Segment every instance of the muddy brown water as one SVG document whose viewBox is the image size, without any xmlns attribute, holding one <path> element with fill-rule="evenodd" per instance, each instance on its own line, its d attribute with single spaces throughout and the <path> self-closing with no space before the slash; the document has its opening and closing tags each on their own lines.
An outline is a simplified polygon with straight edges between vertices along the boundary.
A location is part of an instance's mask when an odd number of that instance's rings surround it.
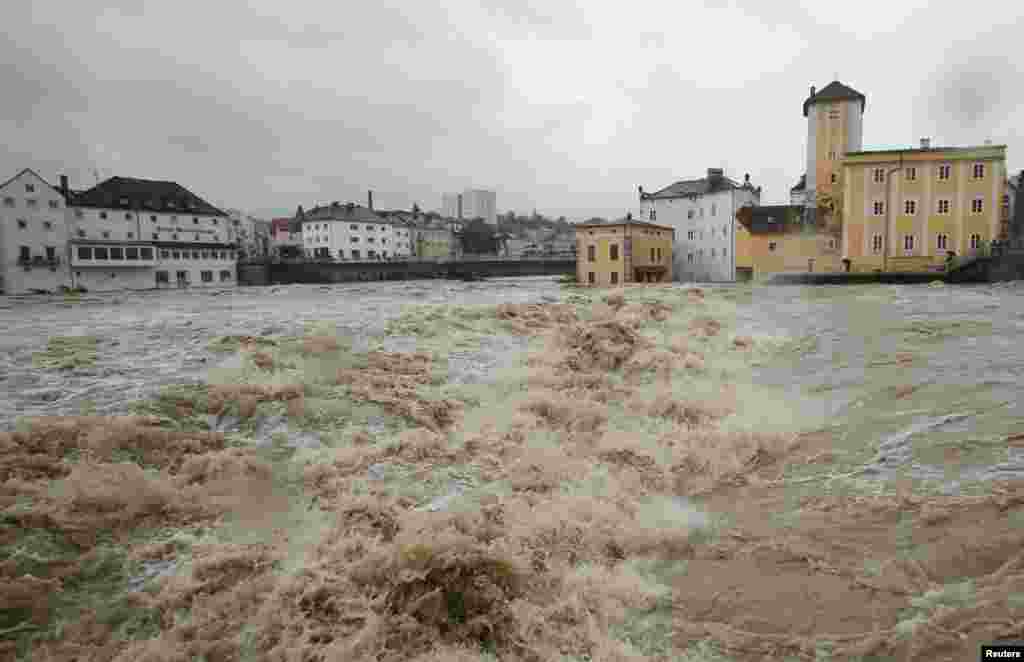
<svg viewBox="0 0 1024 662">
<path fill-rule="evenodd" d="M 711 286 L 704 289 L 736 301 L 735 319 L 722 320 L 739 334 L 801 340 L 800 345 L 754 367 L 751 379 L 757 384 L 782 390 L 818 417 L 823 417 L 866 479 L 902 476 L 934 481 L 951 494 L 966 484 L 1024 476 L 1024 450 L 999 441 L 1024 429 L 1024 283 L 987 286 L 870 285 L 854 286 Z M 87 404 L 102 414 L 124 413 L 129 402 L 154 394 L 161 385 L 202 381 L 211 366 L 224 358 L 209 351 L 206 344 L 219 335 L 300 334 L 308 321 L 328 321 L 356 339 L 356 347 L 381 333 L 408 305 L 525 303 L 557 300 L 565 293 L 553 278 L 539 277 L 470 283 L 433 281 L 255 287 L 210 291 L 90 294 L 73 303 L 58 297 L 0 298 L 0 428 L 12 429 L 18 416 L 76 414 Z M 472 350 L 453 352 L 449 366 L 452 380 L 483 380 L 496 366 L 513 359 L 525 349 L 524 339 L 496 334 Z M 65 371 L 35 369 L 31 355 L 45 349 L 49 336 L 90 334 L 100 341 L 95 366 Z M 415 350 L 416 337 L 389 338 L 390 349 Z"/>
</svg>

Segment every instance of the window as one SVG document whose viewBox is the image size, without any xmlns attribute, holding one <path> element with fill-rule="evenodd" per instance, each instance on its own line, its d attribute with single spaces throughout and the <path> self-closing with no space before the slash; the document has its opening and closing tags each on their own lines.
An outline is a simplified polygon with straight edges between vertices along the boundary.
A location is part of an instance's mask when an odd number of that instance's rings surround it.
<svg viewBox="0 0 1024 662">
<path fill-rule="evenodd" d="M 231 279 L 231 275 L 230 271 L 226 270 L 220 270 L 220 278 L 221 282 L 230 281 Z"/>
<path fill-rule="evenodd" d="M 972 200 L 971 211 L 975 214 L 979 214 L 983 212 L 983 199 L 979 197 Z"/>
<path fill-rule="evenodd" d="M 651 247 L 650 250 L 650 261 L 653 262 L 655 261 L 656 251 L 655 247 Z"/>
<path fill-rule="evenodd" d="M 354 248 L 351 252 L 352 259 L 356 260 L 360 259 L 360 250 Z"/>
<path fill-rule="evenodd" d="M 110 237 L 110 232 L 108 231 L 103 231 L 102 233 L 102 237 L 105 239 L 109 239 Z"/>
<path fill-rule="evenodd" d="M 208 250 L 203 250 L 201 253 L 203 259 L 210 259 L 210 251 Z"/>
<path fill-rule="evenodd" d="M 169 283 L 169 271 L 156 271 L 156 283 Z"/>
<path fill-rule="evenodd" d="M 652 221 L 656 220 L 656 212 L 654 208 L 653 207 L 649 209 L 649 220 Z"/>
<path fill-rule="evenodd" d="M 53 261 L 56 257 L 56 247 L 51 246 L 47 246 L 45 249 L 47 259 Z"/>
<path fill-rule="evenodd" d="M 912 251 L 914 247 L 914 235 L 904 235 L 904 251 Z"/>
<path fill-rule="evenodd" d="M 150 217 L 150 221 L 155 223 L 156 221 L 157 223 L 157 216 L 155 215 L 151 215 Z M 168 272 L 161 272 L 165 274 Z"/>
<path fill-rule="evenodd" d="M 619 244 L 611 244 L 609 247 L 609 256 L 610 260 L 615 261 L 619 259 Z"/>
<path fill-rule="evenodd" d="M 189 279 L 188 278 L 188 271 L 176 271 L 176 279 L 179 284 L 187 284 Z"/>
<path fill-rule="evenodd" d="M 15 205 L 15 199 L 12 197 L 5 197 L 4 200 L 4 205 L 7 207 L 14 207 Z"/>
<path fill-rule="evenodd" d="M 59 201 L 55 200 L 50 200 L 48 204 L 51 209 L 58 209 L 59 207 Z"/>
<path fill-rule="evenodd" d="M 151 236 L 153 240 L 157 240 L 159 236 L 158 233 L 152 233 Z"/>
<path fill-rule="evenodd" d="M 125 258 L 129 260 L 138 260 L 139 256 L 139 251 L 138 247 L 125 247 Z"/>
<path fill-rule="evenodd" d="M 908 167 L 905 172 L 905 176 L 906 180 L 910 181 L 914 181 L 917 179 L 916 174 L 916 167 Z"/>
<path fill-rule="evenodd" d="M 110 260 L 123 260 L 124 258 L 123 247 L 110 247 Z"/>
<path fill-rule="evenodd" d="M 77 232 L 77 236 L 81 238 L 87 237 L 86 236 L 86 232 L 82 229 L 78 229 Z"/>
<path fill-rule="evenodd" d="M 699 248 L 697 252 L 698 257 L 702 258 L 704 253 L 703 252 L 703 248 Z"/>
<path fill-rule="evenodd" d="M 131 213 L 125 213 L 125 219 L 128 220 L 132 220 L 133 216 Z"/>
<path fill-rule="evenodd" d="M 723 248 L 722 251 L 722 256 L 725 257 L 726 257 L 728 253 L 726 248 Z"/>
<path fill-rule="evenodd" d="M 872 252 L 876 254 L 882 252 L 883 246 L 883 238 L 881 234 L 874 234 L 872 237 Z"/>
<path fill-rule="evenodd" d="M 970 234 L 970 249 L 976 249 L 980 246 L 981 240 L 981 234 Z"/>
<path fill-rule="evenodd" d="M 973 179 L 984 179 L 984 171 L 985 167 L 983 163 L 978 163 L 973 165 Z"/>
<path fill-rule="evenodd" d="M 84 211 L 80 209 L 75 209 L 74 214 L 75 218 L 80 219 L 84 218 Z"/>
<path fill-rule="evenodd" d="M 30 247 L 26 246 L 19 246 L 19 261 L 30 261 Z"/>
<path fill-rule="evenodd" d="M 23 230 L 27 228 L 27 221 L 20 219 L 17 222 L 18 228 Z"/>
<path fill-rule="evenodd" d="M 38 201 L 35 199 L 28 199 L 27 198 L 26 203 L 29 208 L 36 208 L 38 205 Z"/>
<path fill-rule="evenodd" d="M 193 224 L 197 224 L 199 223 L 199 219 L 197 217 L 193 217 Z M 210 275 L 212 281 L 212 272 L 210 272 Z"/>
<path fill-rule="evenodd" d="M 691 230 L 687 232 L 687 239 L 691 241 L 695 239 L 695 231 Z"/>
<path fill-rule="evenodd" d="M 201 257 L 200 251 L 196 250 L 192 250 L 192 258 L 197 260 L 202 258 Z"/>
<path fill-rule="evenodd" d="M 937 234 L 936 237 L 936 248 L 942 250 L 948 249 L 948 234 Z"/>
<path fill-rule="evenodd" d="M 350 227 L 351 230 L 358 230 L 358 225 L 354 224 L 351 224 Z"/>
<path fill-rule="evenodd" d="M 662 261 L 662 251 L 661 247 L 657 247 L 657 261 L 660 262 Z"/>
<path fill-rule="evenodd" d="M 768 249 L 771 253 L 775 251 L 777 247 L 777 243 L 773 241 L 770 241 L 768 245 Z"/>
<path fill-rule="evenodd" d="M 171 251 L 164 249 L 160 251 L 161 260 L 162 259 L 170 259 L 171 255 Z"/>
<path fill-rule="evenodd" d="M 948 164 L 943 164 L 938 167 L 938 180 L 946 180 L 950 179 L 951 170 L 951 166 Z"/>
<path fill-rule="evenodd" d="M 92 260 L 92 247 L 82 246 L 77 247 L 77 255 L 78 259 L 83 260 Z"/>
<path fill-rule="evenodd" d="M 876 183 L 884 183 L 885 179 L 885 172 L 883 168 L 875 168 L 873 171 L 873 181 Z"/>
<path fill-rule="evenodd" d="M 837 182 L 837 175 L 836 173 L 832 173 L 831 176 L 831 182 L 832 184 L 836 184 Z"/>
<path fill-rule="evenodd" d="M 694 212 L 692 209 L 687 211 L 687 218 L 689 219 L 693 219 L 694 217 Z"/>
<path fill-rule="evenodd" d="M 835 160 L 836 158 L 836 152 L 834 151 L 829 151 L 828 154 L 827 159 L 830 160 Z"/>
<path fill-rule="evenodd" d="M 177 240 L 179 239 L 179 235 L 177 233 L 173 233 L 172 235 L 172 239 Z"/>
<path fill-rule="evenodd" d="M 94 247 L 94 258 L 98 260 L 105 260 L 109 259 L 108 247 Z"/>
<path fill-rule="evenodd" d="M 907 215 L 911 215 L 911 216 L 916 214 L 916 200 L 904 200 L 904 214 Z"/>
<path fill-rule="evenodd" d="M 201 281 L 206 283 L 214 281 L 213 275 L 213 271 L 207 270 L 203 270 L 205 271 L 201 271 Z"/>
<path fill-rule="evenodd" d="M 129 232 L 127 233 L 126 234 L 126 238 L 130 240 L 134 238 L 134 233 L 130 232 Z"/>
<path fill-rule="evenodd" d="M 376 241 L 377 240 L 373 237 L 368 237 L 367 240 L 370 243 L 375 243 Z"/>
<path fill-rule="evenodd" d="M 178 218 L 176 215 L 172 215 L 170 218 L 171 223 L 175 225 L 179 224 L 178 223 Z"/>
<path fill-rule="evenodd" d="M 212 218 L 211 221 L 212 225 L 216 226 L 217 224 L 218 226 L 218 219 L 214 218 Z"/>
<path fill-rule="evenodd" d="M 829 238 L 827 242 L 827 247 L 830 249 L 835 249 L 836 247 L 836 240 L 833 238 Z"/>
<path fill-rule="evenodd" d="M 688 263 L 693 263 L 694 259 L 694 255 L 691 251 L 689 254 L 688 252 L 687 259 Z"/>
<path fill-rule="evenodd" d="M 173 259 L 177 260 L 181 258 L 181 252 L 176 250 L 175 250 L 171 252 L 171 254 Z"/>
<path fill-rule="evenodd" d="M 375 229 L 374 226 L 370 225 L 366 225 L 365 228 L 368 231 L 372 231 Z"/>
<path fill-rule="evenodd" d="M 589 272 L 588 275 L 588 282 L 593 285 L 596 281 L 594 272 Z"/>
<path fill-rule="evenodd" d="M 596 246 L 590 244 L 587 248 L 587 258 L 590 263 L 596 260 Z"/>
<path fill-rule="evenodd" d="M 99 218 L 104 220 L 108 218 L 107 212 L 103 211 L 102 211 L 100 212 L 99 213 Z"/>
<path fill-rule="evenodd" d="M 358 243 L 359 241 L 359 237 L 351 237 L 350 240 L 351 243 Z"/>
<path fill-rule="evenodd" d="M 26 192 L 32 193 L 35 189 L 33 184 L 26 183 L 25 186 Z"/>
<path fill-rule="evenodd" d="M 43 224 L 44 229 L 48 230 L 52 230 L 53 226 L 52 222 L 48 221 L 44 221 Z"/>
<path fill-rule="evenodd" d="M 619 274 L 617 271 L 613 271 L 610 273 L 611 281 L 610 279 L 611 284 L 617 284 L 618 282 L 618 278 Z"/>
<path fill-rule="evenodd" d="M 711 216 L 715 216 L 717 212 L 717 207 L 716 203 L 712 203 L 711 208 Z"/>
<path fill-rule="evenodd" d="M 873 215 L 878 216 L 882 216 L 884 213 L 884 202 L 880 201 L 874 201 L 873 204 Z"/>
<path fill-rule="evenodd" d="M 950 199 L 939 199 L 937 202 L 937 213 L 945 215 L 950 213 Z"/>
</svg>

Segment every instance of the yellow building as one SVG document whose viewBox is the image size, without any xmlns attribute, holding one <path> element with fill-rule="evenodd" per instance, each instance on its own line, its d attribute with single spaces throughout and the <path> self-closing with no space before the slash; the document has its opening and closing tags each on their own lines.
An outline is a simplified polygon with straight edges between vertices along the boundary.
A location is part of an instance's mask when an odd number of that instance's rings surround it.
<svg viewBox="0 0 1024 662">
<path fill-rule="evenodd" d="M 842 166 L 844 154 L 862 150 L 863 124 L 863 115 L 866 105 L 866 98 L 864 94 L 836 80 L 831 82 L 818 92 L 812 85 L 809 97 L 803 102 L 803 114 L 807 121 L 807 164 L 805 176 L 801 182 L 804 186 L 803 198 L 812 209 L 823 205 L 826 209 L 819 211 L 826 226 L 839 230 L 827 210 L 842 188 Z"/>
<path fill-rule="evenodd" d="M 419 259 L 428 260 L 445 261 L 453 258 L 455 254 L 455 240 L 452 231 L 446 227 L 440 226 L 427 226 L 413 229 L 413 233 L 415 254 Z"/>
<path fill-rule="evenodd" d="M 672 280 L 672 247 L 674 243 L 674 230 L 670 227 L 635 221 L 600 224 L 579 224 L 575 229 L 577 248 L 577 283 L 597 286 L 610 286 L 638 282 L 667 282 Z"/>
<path fill-rule="evenodd" d="M 1006 178 L 1006 145 L 989 145 L 970 147 L 932 147 L 923 139 L 920 148 L 913 149 L 850 152 L 843 161 L 842 242 L 844 256 L 851 261 L 851 271 L 918 271 L 941 267 L 949 250 L 958 255 L 974 255 L 990 241 L 999 237 Z"/>
<path fill-rule="evenodd" d="M 779 272 L 829 272 L 838 271 L 842 268 L 839 235 L 825 231 L 823 226 L 805 223 L 804 208 L 799 205 L 778 205 L 774 206 L 749 206 L 741 208 L 737 214 L 737 243 L 736 254 L 738 279 L 754 279 Z"/>
</svg>

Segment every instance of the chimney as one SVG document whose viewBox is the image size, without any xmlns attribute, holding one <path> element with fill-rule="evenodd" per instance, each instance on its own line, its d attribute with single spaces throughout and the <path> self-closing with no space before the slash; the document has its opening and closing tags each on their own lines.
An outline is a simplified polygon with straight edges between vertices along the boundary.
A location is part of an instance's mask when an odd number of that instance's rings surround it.
<svg viewBox="0 0 1024 662">
<path fill-rule="evenodd" d="M 644 198 L 644 193 L 642 185 L 640 186 L 638 186 L 639 196 L 642 201 Z"/>
<path fill-rule="evenodd" d="M 930 138 L 921 138 L 920 143 L 920 148 L 923 149 L 930 149 Z"/>
<path fill-rule="evenodd" d="M 460 221 L 463 217 L 463 198 L 462 194 L 458 194 L 457 201 L 457 217 Z"/>
<path fill-rule="evenodd" d="M 747 173 L 744 178 L 744 185 L 749 187 L 750 183 L 750 175 L 751 174 Z"/>
<path fill-rule="evenodd" d="M 68 178 L 66 175 L 60 175 L 59 179 L 60 181 L 60 189 L 65 198 L 67 198 L 69 193 Z"/>
<path fill-rule="evenodd" d="M 991 139 L 987 139 L 984 141 L 984 145 L 986 146 L 990 146 L 992 145 L 992 141 Z"/>
<path fill-rule="evenodd" d="M 810 88 L 810 95 L 812 98 L 815 94 L 816 92 L 816 87 L 813 85 L 811 85 Z"/>
<path fill-rule="evenodd" d="M 715 182 L 719 181 L 723 178 L 724 174 L 724 170 L 720 168 L 707 168 L 707 179 L 711 182 Z"/>
<path fill-rule="evenodd" d="M 368 207 L 372 212 L 373 208 L 373 194 L 372 190 L 368 190 Z"/>
</svg>

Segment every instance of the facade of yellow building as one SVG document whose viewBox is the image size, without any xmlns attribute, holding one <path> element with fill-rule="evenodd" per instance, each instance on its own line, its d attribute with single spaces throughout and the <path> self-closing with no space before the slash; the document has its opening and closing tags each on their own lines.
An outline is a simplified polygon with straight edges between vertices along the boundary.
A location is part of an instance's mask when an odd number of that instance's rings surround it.
<svg viewBox="0 0 1024 662">
<path fill-rule="evenodd" d="M 917 271 L 941 268 L 949 251 L 959 256 L 976 254 L 1001 234 L 1001 220 L 1006 178 L 1006 145 L 989 145 L 970 147 L 932 147 L 924 139 L 919 149 L 848 152 L 843 162 L 842 227 L 843 255 L 850 260 L 852 271 Z"/>
<path fill-rule="evenodd" d="M 866 95 L 838 81 L 833 81 L 819 91 L 811 86 L 810 95 L 803 103 L 803 113 L 807 120 L 807 169 L 805 174 L 806 202 L 813 207 L 826 205 L 842 192 L 843 160 L 845 154 L 862 150 L 863 126 L 863 115 L 866 105 Z M 833 227 L 830 217 L 824 220 L 826 226 Z"/>
<path fill-rule="evenodd" d="M 820 226 L 808 223 L 801 205 L 778 205 L 774 206 L 749 206 L 741 209 L 737 214 L 738 227 L 737 236 L 737 271 L 746 279 L 757 279 L 774 273 L 789 272 L 827 272 L 838 271 L 842 269 L 840 239 L 837 235 L 827 232 Z"/>
<path fill-rule="evenodd" d="M 577 248 L 577 282 L 584 285 L 605 287 L 644 282 L 667 282 L 672 280 L 672 249 L 674 242 L 674 230 L 670 227 L 635 221 L 617 223 L 577 225 L 575 229 Z"/>
</svg>

